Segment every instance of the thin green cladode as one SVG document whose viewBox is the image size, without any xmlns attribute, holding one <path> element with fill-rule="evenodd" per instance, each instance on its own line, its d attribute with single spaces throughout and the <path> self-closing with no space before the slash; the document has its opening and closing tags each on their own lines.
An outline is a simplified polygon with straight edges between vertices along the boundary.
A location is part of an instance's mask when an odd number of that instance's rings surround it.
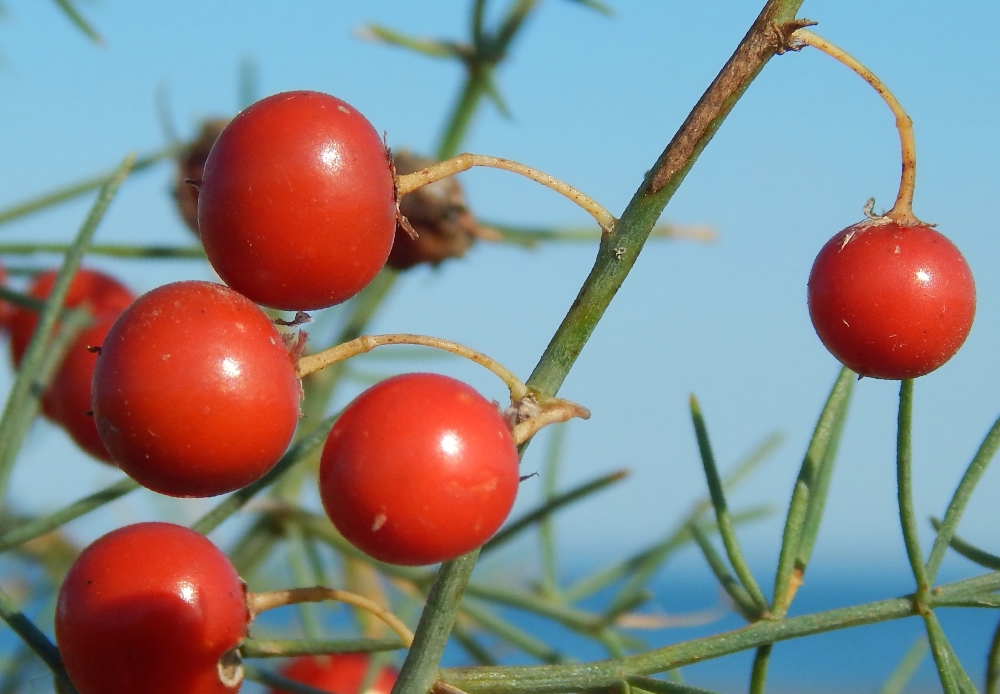
<svg viewBox="0 0 1000 694">
<path fill-rule="evenodd" d="M 958 525 L 972 494 L 1000 446 L 1000 419 L 999 417 L 986 436 L 965 472 L 948 506 L 944 519 L 935 525 L 937 535 L 925 568 L 928 582 L 933 583 L 947 548 L 952 543 Z M 990 568 L 1000 568 L 991 564 Z"/>
<path fill-rule="evenodd" d="M 78 182 L 0 210 L 0 226 L 7 223 L 47 208 L 76 198 L 98 189 L 104 188 L 115 180 L 120 171 L 120 167 L 114 171 L 85 179 Z M 174 148 L 169 147 L 135 159 L 128 173 L 136 173 L 172 156 L 175 152 Z M 118 186 L 120 181 L 113 185 Z"/>
<path fill-rule="evenodd" d="M 928 650 L 928 642 L 925 636 L 920 636 L 912 644 L 880 690 L 878 694 L 902 694 L 904 688 L 913 676 L 925 657 Z"/>
<path fill-rule="evenodd" d="M 120 185 L 132 170 L 135 162 L 135 155 L 128 155 L 110 176 L 105 177 L 98 195 L 70 248 L 66 253 L 22 360 L 0 419 L 0 500 L 5 496 L 14 459 L 29 428 L 36 415 L 40 400 L 34 389 L 50 348 L 50 339 L 57 327 L 66 293 L 96 230 Z M 49 354 L 49 370 L 53 372 L 57 365 Z M 81 312 L 73 312 L 78 319 Z M 67 316 L 67 322 L 74 319 Z"/>
<path fill-rule="evenodd" d="M 770 607 L 750 569 L 742 553 L 725 497 L 722 481 L 717 469 L 705 422 L 696 398 L 690 395 L 690 409 L 704 471 L 716 517 L 720 535 L 730 563 L 742 585 L 753 601 L 758 614 L 768 613 Z"/>
</svg>

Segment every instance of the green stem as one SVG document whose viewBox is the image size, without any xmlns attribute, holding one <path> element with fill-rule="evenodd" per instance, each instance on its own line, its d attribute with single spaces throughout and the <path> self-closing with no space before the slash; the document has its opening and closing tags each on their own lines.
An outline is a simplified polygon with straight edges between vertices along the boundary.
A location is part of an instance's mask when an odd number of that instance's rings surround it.
<svg viewBox="0 0 1000 694">
<path fill-rule="evenodd" d="M 923 616 L 933 657 L 938 671 L 941 684 L 945 694 L 961 694 L 955 675 L 954 663 L 951 657 L 951 653 L 945 636 L 933 611 L 927 610 Z"/>
<path fill-rule="evenodd" d="M 550 514 L 540 519 L 538 530 L 542 570 L 539 591 L 544 596 L 559 600 L 560 595 L 554 524 Z M 567 427 L 554 427 L 550 436 L 543 477 L 544 504 L 548 505 L 553 503 L 558 497 L 556 489 Z"/>
<path fill-rule="evenodd" d="M 963 476 L 951 500 L 944 518 L 936 528 L 938 533 L 926 564 L 927 581 L 933 583 L 947 548 L 951 543 L 958 525 L 973 492 L 1000 445 L 1000 419 L 998 419 L 989 431 Z"/>
<path fill-rule="evenodd" d="M 70 521 L 123 496 L 139 487 L 134 480 L 126 478 L 46 516 L 28 522 L 0 536 L 0 553 L 48 533 Z"/>
<path fill-rule="evenodd" d="M 879 694 L 902 694 L 904 688 L 916 672 L 926 655 L 928 648 L 928 640 L 922 636 L 915 640 L 884 684 Z"/>
<path fill-rule="evenodd" d="M 772 643 L 757 648 L 752 667 L 749 690 L 749 694 L 764 694 L 766 686 L 766 680 L 770 657 L 773 647 Z"/>
<path fill-rule="evenodd" d="M 483 665 L 497 665 L 497 661 L 486 647 L 481 644 L 470 631 L 461 622 L 457 622 L 453 625 L 452 636 L 454 640 L 476 664 Z"/>
<path fill-rule="evenodd" d="M 721 479 L 717 469 L 703 416 L 696 398 L 692 395 L 690 399 L 690 409 L 705 474 L 721 537 L 733 569 L 755 604 L 759 613 L 767 613 L 770 607 L 746 562 L 739 544 L 728 508 Z"/>
<path fill-rule="evenodd" d="M 995 555 L 980 549 L 956 535 L 952 535 L 949 544 L 950 547 L 962 556 L 986 568 L 994 570 L 1000 570 L 1000 556 Z M 931 517 L 931 523 L 937 531 L 941 526 L 941 521 Z"/>
<path fill-rule="evenodd" d="M 242 658 L 269 658 L 348 653 L 368 653 L 398 650 L 404 648 L 399 638 L 377 639 L 365 638 L 330 640 L 319 639 L 287 640 L 261 640 L 248 638 L 239 647 Z"/>
<path fill-rule="evenodd" d="M 115 180 L 121 170 L 117 169 L 111 173 L 95 176 L 57 190 L 17 204 L 0 211 L 0 225 L 4 224 L 57 204 L 68 201 L 100 188 Z M 130 172 L 135 173 L 145 169 L 162 160 L 171 157 L 175 151 L 173 147 L 169 147 L 135 159 Z"/>
<path fill-rule="evenodd" d="M 611 234 L 603 238 L 594 267 L 528 380 L 526 384 L 547 395 L 555 395 L 613 297 L 627 276 L 655 222 L 702 150 L 745 90 L 767 62 L 787 41 L 787 35 L 798 26 L 791 25 L 802 0 L 769 0 L 730 59 L 702 97 L 649 173 Z M 415 648 L 410 650 L 392 694 L 423 694 L 433 682 L 438 669 L 438 663 L 458 606 L 450 603 L 429 602 L 422 615 L 416 634 Z M 435 586 L 440 582 L 443 588 L 434 595 L 459 597 L 471 573 L 477 552 L 442 566 Z M 446 143 L 450 141 L 446 134 L 439 153 L 447 153 Z"/>
<path fill-rule="evenodd" d="M 784 617 L 794 596 L 794 589 L 792 585 L 795 560 L 802 535 L 806 511 L 810 496 L 809 486 L 803 480 L 798 480 L 795 486 L 786 519 L 775 577 L 773 615 L 777 618 Z"/>
<path fill-rule="evenodd" d="M 614 600 L 616 600 L 646 585 L 650 577 L 654 576 L 669 558 L 678 550 L 693 540 L 688 525 L 700 519 L 704 509 L 711 504 L 706 501 L 703 505 L 700 501 L 677 527 L 670 532 L 664 539 L 618 563 L 609 566 L 581 579 L 562 592 L 563 600 L 568 603 L 573 603 L 596 593 L 617 581 L 629 577 Z M 733 523 L 737 526 L 772 515 L 774 510 L 768 505 L 763 505 L 733 514 Z M 717 524 L 706 524 L 702 529 L 706 531 L 717 532 Z"/>
<path fill-rule="evenodd" d="M 904 597 L 780 620 L 763 620 L 740 629 L 681 643 L 618 659 L 574 664 L 496 668 L 482 667 L 443 670 L 442 675 L 447 682 L 470 694 L 490 692 L 494 694 L 540 694 L 600 689 L 611 686 L 625 676 L 651 674 L 797 637 L 908 617 L 915 614 L 912 597 Z"/>
<path fill-rule="evenodd" d="M 496 615 L 491 611 L 471 601 L 467 601 L 462 606 L 461 610 L 464 615 L 473 621 L 481 628 L 488 631 L 531 656 L 545 663 L 559 663 L 568 661 L 567 657 L 543 641 L 535 637 Z"/>
<path fill-rule="evenodd" d="M 206 256 L 203 247 L 182 246 L 142 245 L 120 244 L 94 244 L 88 250 L 88 254 L 122 258 L 163 259 L 179 259 L 204 260 Z M 51 253 L 62 254 L 69 250 L 70 244 L 54 243 L 1 243 L 0 248 L 0 255 L 29 255 L 41 253 Z"/>
<path fill-rule="evenodd" d="M 326 436 L 339 414 L 339 412 L 325 419 L 308 435 L 295 442 L 285 453 L 274 467 L 263 478 L 232 494 L 190 527 L 201 534 L 208 534 L 230 516 L 241 508 L 258 493 L 272 484 L 288 470 L 307 457 L 325 442 Z"/>
<path fill-rule="evenodd" d="M 749 594 L 737 580 L 731 575 L 722 558 L 715 550 L 708 539 L 695 522 L 688 526 L 716 578 L 732 599 L 741 615 L 749 622 L 756 621 L 760 616 L 761 611 Z"/>
<path fill-rule="evenodd" d="M 457 155 L 465 137 L 481 98 L 485 93 L 485 83 L 482 77 L 476 72 L 469 70 L 464 85 L 453 108 L 451 116 L 441 136 L 436 153 L 436 158 L 442 161 Z"/>
<path fill-rule="evenodd" d="M 413 694 L 427 692 L 439 676 L 439 662 L 457 614 L 461 600 L 479 553 L 477 550 L 459 558 L 443 564 L 428 594 L 427 601 L 416 630 L 414 640 L 393 689 L 393 694 Z"/>
<path fill-rule="evenodd" d="M 818 421 L 805 456 L 817 466 L 809 475 L 810 494 L 795 563 L 804 570 L 809 561 L 821 521 L 840 441 L 844 427 L 856 377 L 849 369 L 843 368 L 837 378 Z M 805 461 L 799 478 L 804 480 Z"/>
<path fill-rule="evenodd" d="M 98 226 L 122 182 L 133 168 L 135 161 L 134 155 L 128 155 L 110 176 L 103 178 L 101 189 L 86 218 L 64 258 L 34 332 L 26 350 L 0 420 L 0 500 L 5 496 L 14 459 L 37 411 L 38 396 L 32 394 L 33 386 L 45 360 L 49 339 L 56 327 L 69 286 Z"/>
<path fill-rule="evenodd" d="M 987 664 L 985 684 L 985 694 L 1000 694 L 1000 623 L 998 623 L 992 639 L 987 659 Z"/>
<path fill-rule="evenodd" d="M 926 597 L 930 587 L 921 552 L 912 495 L 912 450 L 911 443 L 913 392 L 913 379 L 902 380 L 900 387 L 897 438 L 897 494 L 901 527 L 907 554 L 917 586 L 917 600 L 922 603 L 926 601 Z"/>
<path fill-rule="evenodd" d="M 4 592 L 0 589 L 0 616 L 21 639 L 49 668 L 65 692 L 76 692 L 64 669 L 58 649 L 38 627 L 19 610 L 13 600 Z"/>
<path fill-rule="evenodd" d="M 769 0 L 732 56 L 706 91 L 647 175 L 611 233 L 602 239 L 596 262 L 568 312 L 527 383 L 550 395 L 555 395 L 599 321 L 636 261 L 640 251 L 654 224 L 696 160 L 736 103 L 763 67 L 787 41 L 788 34 L 800 25 L 793 20 L 803 0 Z"/>
<path fill-rule="evenodd" d="M 606 488 L 626 478 L 629 472 L 623 470 L 619 470 L 602 476 L 578 486 L 568 491 L 546 500 L 543 504 L 507 525 L 501 530 L 483 546 L 482 551 L 487 552 L 494 550 L 516 537 L 520 532 L 541 521 L 549 519 L 554 512 L 561 508 Z"/>
</svg>

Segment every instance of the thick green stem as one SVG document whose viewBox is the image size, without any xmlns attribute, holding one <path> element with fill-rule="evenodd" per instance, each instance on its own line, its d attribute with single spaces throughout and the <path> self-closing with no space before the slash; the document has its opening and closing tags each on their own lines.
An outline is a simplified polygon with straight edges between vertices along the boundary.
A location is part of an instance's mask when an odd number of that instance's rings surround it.
<svg viewBox="0 0 1000 694">
<path fill-rule="evenodd" d="M 495 668 L 485 667 L 442 670 L 442 676 L 447 682 L 470 694 L 488 693 L 495 694 L 540 694 L 599 689 L 612 686 L 624 676 L 646 675 L 798 637 L 907 617 L 915 614 L 911 597 L 905 597 L 781 620 L 765 620 L 737 630 L 689 641 L 618 659 L 575 664 Z"/>
<path fill-rule="evenodd" d="M 693 164 L 739 98 L 763 67 L 787 42 L 787 37 L 798 25 L 792 21 L 803 0 L 769 0 L 730 59 L 702 97 L 649 173 L 612 232 L 603 238 L 595 265 L 562 323 L 543 354 L 527 383 L 548 395 L 555 395 L 610 302 L 632 267 L 655 222 Z M 422 615 L 416 638 L 393 692 L 397 694 L 422 694 L 433 683 L 441 654 L 458 606 L 448 603 L 428 604 Z M 441 567 L 436 584 L 443 583 L 440 594 L 447 592 L 460 596 L 478 555 L 474 553 Z"/>
<path fill-rule="evenodd" d="M 749 690 L 749 694 L 764 694 L 770 657 L 773 648 L 773 644 L 768 644 L 757 649 L 754 659 L 752 667 Z"/>
<path fill-rule="evenodd" d="M 767 62 L 786 44 L 788 35 L 801 25 L 794 18 L 803 0 L 769 0 L 734 53 L 692 111 L 652 168 L 630 202 L 612 233 L 603 237 L 595 264 L 573 303 L 527 383 L 553 396 L 558 390 L 602 316 L 633 266 L 654 224 L 698 157 L 738 100 Z"/>
<path fill-rule="evenodd" d="M 396 694 L 427 692 L 439 676 L 439 662 L 457 614 L 461 599 L 480 551 L 475 551 L 442 565 L 432 586 L 415 633 L 415 638 L 392 691 Z"/>
</svg>

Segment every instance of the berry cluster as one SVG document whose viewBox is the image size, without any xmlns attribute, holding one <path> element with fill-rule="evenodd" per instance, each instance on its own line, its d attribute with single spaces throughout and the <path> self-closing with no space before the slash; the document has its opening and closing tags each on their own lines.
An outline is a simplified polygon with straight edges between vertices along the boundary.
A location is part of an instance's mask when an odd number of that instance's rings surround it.
<svg viewBox="0 0 1000 694">
<path fill-rule="evenodd" d="M 280 330 L 260 307 L 299 311 L 321 309 L 346 300 L 366 286 L 387 262 L 397 228 L 409 227 L 398 211 L 396 178 L 389 153 L 369 121 L 339 98 L 312 92 L 291 92 L 266 98 L 241 113 L 219 133 L 196 184 L 197 226 L 211 264 L 229 286 L 200 281 L 175 282 L 135 297 L 114 279 L 86 269 L 76 275 L 65 305 L 89 309 L 94 322 L 78 336 L 43 403 L 47 416 L 66 427 L 82 446 L 155 492 L 178 497 L 207 497 L 240 489 L 261 479 L 277 464 L 296 432 L 305 373 L 302 338 Z M 351 543 L 381 561 L 412 565 L 444 562 L 476 549 L 492 536 L 510 513 L 519 483 L 517 443 L 566 410 L 560 400 L 533 426 L 525 421 L 546 411 L 539 399 L 499 365 L 493 366 L 519 400 L 507 415 L 464 383 L 437 374 L 408 374 L 385 380 L 361 394 L 342 413 L 328 436 L 319 473 L 320 498 L 332 522 Z M 130 692 L 233 692 L 242 678 L 237 649 L 256 613 L 275 605 L 249 594 L 228 559 L 210 542 L 190 529 L 163 523 L 142 523 L 119 529 L 97 540 L 77 559 L 59 594 L 56 635 L 68 674 L 82 694 Z M 35 314 L 23 308 L 11 320 L 11 351 L 17 364 L 34 329 Z M 291 663 L 287 674 L 321 684 L 326 667 L 311 659 Z M 354 678 L 365 659 L 341 660 L 328 682 L 340 688 Z M 387 336 L 451 349 L 489 366 L 488 357 L 434 338 Z M 38 275 L 29 293 L 43 299 L 51 288 L 54 272 Z M 342 359 L 349 344 L 332 349 Z"/>
<path fill-rule="evenodd" d="M 474 165 L 497 166 L 522 173 L 578 201 L 609 233 L 617 222 L 603 208 L 564 184 L 512 162 L 469 154 L 441 163 L 399 159 L 409 173 L 403 178 L 375 128 L 351 106 L 329 95 L 299 90 L 262 99 L 227 124 L 204 131 L 202 147 L 186 153 L 194 187 L 175 191 L 189 225 L 199 233 L 210 263 L 226 284 L 192 281 L 167 284 L 137 298 L 113 278 L 87 269 L 77 272 L 64 303 L 89 311 L 93 322 L 77 336 L 42 402 L 43 411 L 95 457 L 118 466 L 141 485 L 165 495 L 207 497 L 242 489 L 266 477 L 286 451 L 298 428 L 303 375 L 385 343 L 429 344 L 464 355 L 496 372 L 511 387 L 512 407 L 503 412 L 466 384 L 441 375 L 418 373 L 395 376 L 367 389 L 343 410 L 326 439 L 317 476 L 325 513 L 345 539 L 377 561 L 415 566 L 451 560 L 482 546 L 510 513 L 519 486 L 519 445 L 545 424 L 587 414 L 582 408 L 532 391 L 485 355 L 440 340 L 418 336 L 364 337 L 317 355 L 304 355 L 304 340 L 280 329 L 261 308 L 300 312 L 324 309 L 357 295 L 387 264 L 399 269 L 461 255 L 476 235 L 476 225 L 454 188 L 401 207 L 400 196 Z M 164 523 L 141 523 L 116 530 L 92 543 L 73 565 L 59 593 L 55 632 L 66 670 L 81 694 L 235 692 L 242 682 L 239 649 L 257 612 L 292 601 L 353 597 L 320 587 L 278 597 L 248 593 L 236 570 L 213 544 L 193 530 Z M 907 179 L 907 139 L 903 129 L 904 177 L 896 207 L 836 234 L 821 250 L 810 274 L 807 303 L 819 337 L 837 358 L 861 376 L 907 380 L 933 371 L 954 355 L 969 333 L 975 310 L 975 289 L 967 264 L 953 244 L 911 214 L 912 176 Z M 369 662 L 362 656 L 295 660 L 285 669 L 286 676 L 346 694 L 357 689 Z M 38 320 L 32 310 L 16 308 L 8 319 L 12 360 L 19 364 Z M 56 273 L 41 273 L 28 290 L 41 300 L 51 292 Z M 410 645 L 408 629 L 358 597 L 358 604 L 380 615 Z M 375 681 L 375 691 L 389 690 L 395 675 L 384 671 Z M 401 209 L 420 223 L 410 226 Z"/>
</svg>

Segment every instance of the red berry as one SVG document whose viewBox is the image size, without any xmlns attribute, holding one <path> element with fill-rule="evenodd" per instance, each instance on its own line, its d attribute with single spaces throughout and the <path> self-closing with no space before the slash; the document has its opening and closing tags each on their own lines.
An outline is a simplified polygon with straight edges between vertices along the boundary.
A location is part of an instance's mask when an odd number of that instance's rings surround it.
<svg viewBox="0 0 1000 694">
<path fill-rule="evenodd" d="M 0 331 L 5 330 L 9 330 L 10 324 L 17 310 L 16 306 L 6 301 L 0 301 Z M 0 285 L 6 285 L 7 279 L 7 273 L 4 267 L 0 265 Z"/>
<path fill-rule="evenodd" d="M 64 307 L 71 308 L 86 305 L 95 317 L 118 314 L 132 303 L 135 297 L 131 291 L 115 278 L 98 271 L 80 267 L 73 278 L 64 301 Z M 11 335 L 10 344 L 11 356 L 15 367 L 19 366 L 38 321 L 37 313 L 25 308 L 18 308 L 11 322 L 10 329 Z M 27 291 L 29 295 L 39 299 L 47 299 L 57 276 L 57 270 L 47 270 L 35 276 Z"/>
<path fill-rule="evenodd" d="M 115 278 L 95 270 L 80 268 L 72 280 L 64 302 L 65 307 L 73 308 L 86 305 L 93 314 L 94 322 L 75 339 L 42 399 L 42 410 L 47 417 L 63 427 L 80 447 L 98 460 L 110 463 L 111 459 L 100 439 L 92 417 L 85 414 L 91 409 L 90 396 L 91 379 L 96 355 L 88 352 L 87 346 L 100 345 L 112 322 L 135 298 L 132 292 Z M 38 321 L 38 313 L 24 308 L 15 308 L 10 319 L 10 346 L 12 362 L 19 366 Z M 57 276 L 56 269 L 37 274 L 28 289 L 29 294 L 39 299 L 47 299 Z"/>
<path fill-rule="evenodd" d="M 113 464 L 112 458 L 100 438 L 91 409 L 91 383 L 98 355 L 89 348 L 100 347 L 117 317 L 108 314 L 81 332 L 68 351 L 43 400 L 46 415 L 64 428 L 78 446 L 98 460 Z"/>
<path fill-rule="evenodd" d="M 142 523 L 123 527 L 100 538 L 83 551 L 66 576 L 59 593 L 55 621 L 56 640 L 69 677 L 81 694 L 232 694 L 239 690 L 239 668 L 224 655 L 231 653 L 246 635 L 249 621 L 244 585 L 225 555 L 206 538 L 187 528 L 165 523 Z"/>
<path fill-rule="evenodd" d="M 272 95 L 248 107 L 225 128 L 209 153 L 199 191 L 198 224 L 209 261 L 225 282 L 259 304 L 283 310 L 311 310 L 327 307 L 350 298 L 368 284 L 384 265 L 392 244 L 396 223 L 395 185 L 388 153 L 378 133 L 357 110 L 337 98 L 317 92 L 297 91 Z"/>
<path fill-rule="evenodd" d="M 191 281 L 164 285 L 140 297 L 118 319 L 106 337 L 94 372 L 92 401 L 97 428 L 114 461 L 135 480 L 154 491 L 173 496 L 213 496 L 246 486 L 269 472 L 286 448 L 297 424 L 301 389 L 292 357 L 270 319 L 249 300 L 229 288 L 209 282 Z"/>
<path fill-rule="evenodd" d="M 367 673 L 370 659 L 367 654 L 350 653 L 326 656 L 303 656 L 293 659 L 281 669 L 280 674 L 287 678 L 333 694 L 362 694 L 361 687 Z M 390 694 L 397 677 L 397 672 L 388 666 L 380 669 L 364 694 Z M 271 694 L 291 694 L 285 690 L 275 689 Z"/>
<path fill-rule="evenodd" d="M 327 514 L 340 532 L 358 548 L 380 561 L 406 565 L 428 564 L 453 559 L 482 545 L 501 525 L 510 512 L 519 483 L 518 454 L 513 438 L 497 407 L 461 381 L 435 374 L 417 373 L 392 377 L 365 391 L 346 408 L 330 432 L 322 454 L 319 481 L 321 498 Z"/>
<path fill-rule="evenodd" d="M 973 277 L 963 255 L 946 237 L 928 226 L 901 227 L 895 223 L 862 223 L 839 232 L 822 248 L 813 265 L 808 283 L 808 304 L 812 322 L 822 342 L 839 361 L 862 376 L 886 379 L 907 379 L 922 376 L 940 367 L 956 353 L 970 332 L 975 312 L 976 298 Z"/>
</svg>

